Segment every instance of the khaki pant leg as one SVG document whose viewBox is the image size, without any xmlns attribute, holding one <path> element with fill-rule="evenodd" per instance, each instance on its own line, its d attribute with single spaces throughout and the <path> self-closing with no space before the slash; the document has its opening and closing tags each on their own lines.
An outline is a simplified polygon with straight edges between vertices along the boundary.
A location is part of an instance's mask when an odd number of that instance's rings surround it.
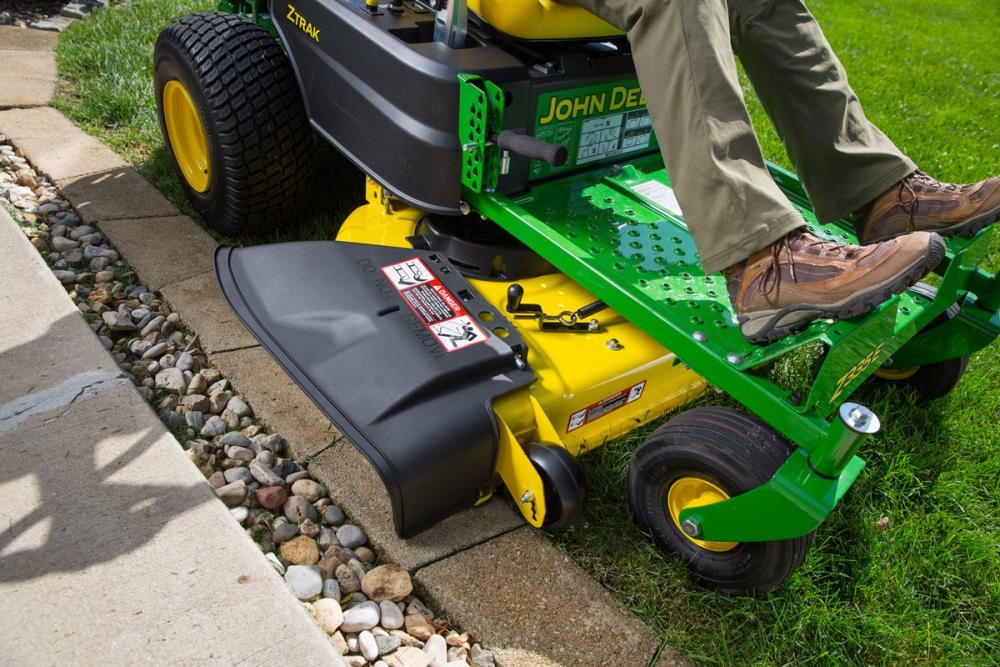
<svg viewBox="0 0 1000 667">
<path fill-rule="evenodd" d="M 734 48 L 780 136 L 821 221 L 830 221 L 854 212 L 916 169 L 916 165 L 867 119 L 840 63 L 817 22 L 801 0 L 729 0 Z"/>
<path fill-rule="evenodd" d="M 628 32 L 635 58 L 638 75 L 670 177 L 706 272 L 714 272 L 735 264 L 805 223 L 770 178 L 743 99 L 731 44 L 729 15 L 726 0 L 563 0 L 588 9 Z"/>
</svg>

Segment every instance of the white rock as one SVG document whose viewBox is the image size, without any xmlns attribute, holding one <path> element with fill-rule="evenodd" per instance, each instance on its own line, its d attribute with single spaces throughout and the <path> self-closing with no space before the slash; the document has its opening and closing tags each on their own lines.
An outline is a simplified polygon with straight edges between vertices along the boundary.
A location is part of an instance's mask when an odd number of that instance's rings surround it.
<svg viewBox="0 0 1000 667">
<path fill-rule="evenodd" d="M 430 663 L 430 657 L 425 653 L 419 649 L 412 647 L 402 646 L 394 653 L 386 657 L 386 663 L 392 667 L 429 667 Z"/>
<path fill-rule="evenodd" d="M 378 646 L 372 633 L 366 630 L 360 633 L 358 638 L 360 651 L 365 658 L 370 661 L 374 661 L 379 655 Z"/>
<path fill-rule="evenodd" d="M 347 610 L 344 615 L 344 622 L 342 628 L 343 632 L 357 632 L 374 628 L 379 622 L 379 608 L 377 604 L 369 600 Z"/>
<path fill-rule="evenodd" d="M 238 523 L 243 524 L 247 519 L 249 515 L 249 509 L 246 507 L 241 506 L 230 509 L 230 514 L 236 519 Z"/>
<path fill-rule="evenodd" d="M 447 656 L 447 647 L 445 639 L 441 636 L 436 634 L 428 638 L 423 648 L 423 652 L 429 656 L 430 660 L 430 667 L 444 667 L 448 661 Z"/>
<path fill-rule="evenodd" d="M 331 635 L 337 632 L 340 628 L 343 622 L 344 616 L 339 603 L 336 599 L 330 598 L 323 598 L 313 603 L 313 613 L 316 620 L 325 632 Z"/>
<path fill-rule="evenodd" d="M 286 568 L 281 562 L 279 558 L 272 552 L 268 552 L 265 556 L 265 558 L 276 570 L 280 575 L 284 576 L 286 572 Z"/>
<path fill-rule="evenodd" d="M 231 410 L 239 417 L 249 416 L 253 414 L 252 410 L 242 398 L 238 396 L 234 396 L 227 404 L 227 408 Z"/>
</svg>

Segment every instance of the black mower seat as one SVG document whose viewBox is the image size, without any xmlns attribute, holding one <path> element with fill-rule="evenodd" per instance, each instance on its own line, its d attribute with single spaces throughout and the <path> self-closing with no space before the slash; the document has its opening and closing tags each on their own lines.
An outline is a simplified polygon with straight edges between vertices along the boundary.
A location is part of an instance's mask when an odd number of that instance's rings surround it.
<svg viewBox="0 0 1000 667">
<path fill-rule="evenodd" d="M 603 39 L 623 36 L 623 32 L 586 10 L 579 7 L 559 3 L 554 0 L 468 0 L 468 8 L 493 28 L 512 37 L 525 40 L 548 40 Z"/>
</svg>

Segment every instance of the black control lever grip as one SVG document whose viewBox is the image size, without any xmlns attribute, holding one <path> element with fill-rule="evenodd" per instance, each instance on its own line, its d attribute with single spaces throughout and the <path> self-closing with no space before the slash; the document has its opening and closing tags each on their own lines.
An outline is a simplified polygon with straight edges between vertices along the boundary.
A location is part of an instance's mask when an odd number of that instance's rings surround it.
<svg viewBox="0 0 1000 667">
<path fill-rule="evenodd" d="M 568 149 L 563 145 L 553 144 L 529 135 L 522 135 L 509 130 L 503 130 L 496 138 L 497 145 L 503 150 L 507 150 L 515 154 L 532 159 L 541 160 L 557 167 L 566 163 L 568 156 Z"/>
</svg>

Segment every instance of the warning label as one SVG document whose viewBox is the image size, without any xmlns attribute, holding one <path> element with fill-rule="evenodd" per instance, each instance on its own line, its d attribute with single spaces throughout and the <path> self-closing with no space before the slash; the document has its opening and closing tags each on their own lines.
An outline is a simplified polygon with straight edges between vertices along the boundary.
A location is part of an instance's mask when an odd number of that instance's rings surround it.
<svg viewBox="0 0 1000 667">
<path fill-rule="evenodd" d="M 486 341 L 488 336 L 465 310 L 459 301 L 438 279 L 420 258 L 415 258 L 380 268 L 410 308 L 431 332 L 446 351 L 451 352 Z"/>
<path fill-rule="evenodd" d="M 640 398 L 647 382 L 644 380 L 631 386 L 571 414 L 567 425 L 566 432 L 570 432 L 596 420 Z"/>
</svg>

